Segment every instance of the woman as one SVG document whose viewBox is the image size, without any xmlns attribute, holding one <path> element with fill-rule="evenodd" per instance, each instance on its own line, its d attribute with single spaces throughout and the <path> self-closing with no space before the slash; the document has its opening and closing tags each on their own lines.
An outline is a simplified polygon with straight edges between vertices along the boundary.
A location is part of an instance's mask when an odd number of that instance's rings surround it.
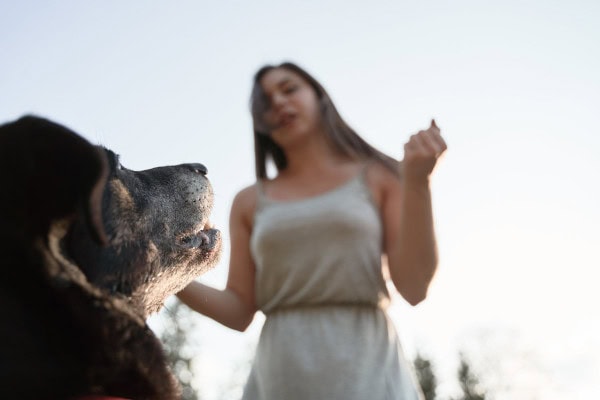
<svg viewBox="0 0 600 400">
<path fill-rule="evenodd" d="M 255 76 L 251 102 L 254 130 L 257 183 L 242 190 L 235 196 L 230 215 L 231 252 L 228 281 L 223 291 L 195 282 L 178 294 L 179 298 L 193 309 L 233 329 L 245 331 L 258 309 L 266 315 L 251 372 L 244 391 L 243 399 L 361 399 L 419 399 L 423 397 L 404 358 L 398 338 L 385 310 L 389 296 L 383 275 L 382 256 L 386 258 L 390 277 L 396 289 L 410 304 L 415 305 L 424 299 L 436 268 L 437 258 L 429 183 L 430 174 L 446 146 L 434 121 L 429 128 L 412 136 L 404 148 L 404 161 L 400 163 L 371 147 L 343 121 L 323 87 L 303 69 L 291 63 L 262 67 Z M 267 163 L 270 158 L 278 171 L 272 179 L 267 178 Z"/>
</svg>

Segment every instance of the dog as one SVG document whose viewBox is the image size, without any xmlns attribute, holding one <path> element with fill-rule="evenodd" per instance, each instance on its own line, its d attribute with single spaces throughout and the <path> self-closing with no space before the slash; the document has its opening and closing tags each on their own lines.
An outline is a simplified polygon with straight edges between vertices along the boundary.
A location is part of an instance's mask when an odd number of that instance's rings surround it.
<svg viewBox="0 0 600 400">
<path fill-rule="evenodd" d="M 0 265 L 3 275 L 0 281 L 0 397 L 10 399 L 58 399 L 111 398 L 171 400 L 180 397 L 179 386 L 166 361 L 161 343 L 145 322 L 147 317 L 161 308 L 166 298 L 180 290 L 192 280 L 218 263 L 221 250 L 221 235 L 209 222 L 214 193 L 203 164 L 185 164 L 135 171 L 122 167 L 117 154 L 107 148 L 94 145 L 65 126 L 39 116 L 27 115 L 0 126 Z"/>
</svg>

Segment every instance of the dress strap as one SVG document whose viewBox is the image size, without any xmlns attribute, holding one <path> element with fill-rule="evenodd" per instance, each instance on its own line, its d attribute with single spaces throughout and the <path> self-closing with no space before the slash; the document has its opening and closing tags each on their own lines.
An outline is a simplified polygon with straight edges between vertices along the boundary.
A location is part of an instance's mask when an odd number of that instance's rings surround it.
<svg viewBox="0 0 600 400">
<path fill-rule="evenodd" d="M 359 173 L 362 180 L 366 181 L 366 177 L 368 170 L 370 166 L 373 162 L 373 160 L 369 159 L 368 159 L 364 161 Z"/>
<path fill-rule="evenodd" d="M 367 159 L 363 161 L 363 162 L 358 175 L 359 178 L 365 186 L 366 187 L 368 187 L 368 183 L 367 178 L 368 172 L 372 165 L 376 163 L 376 160 L 372 159 Z"/>
<path fill-rule="evenodd" d="M 264 206 L 267 201 L 264 188 L 264 180 L 262 179 L 258 179 L 255 184 L 256 188 L 256 196 L 257 194 L 256 203 L 256 208 L 255 213 L 259 212 Z"/>
<path fill-rule="evenodd" d="M 358 175 L 360 183 L 361 183 L 362 189 L 366 195 L 372 205 L 378 210 L 377 202 L 375 200 L 371 191 L 371 189 L 368 183 L 367 177 L 368 171 L 371 165 L 375 163 L 376 161 L 372 159 L 366 159 L 361 167 L 361 169 Z"/>
</svg>

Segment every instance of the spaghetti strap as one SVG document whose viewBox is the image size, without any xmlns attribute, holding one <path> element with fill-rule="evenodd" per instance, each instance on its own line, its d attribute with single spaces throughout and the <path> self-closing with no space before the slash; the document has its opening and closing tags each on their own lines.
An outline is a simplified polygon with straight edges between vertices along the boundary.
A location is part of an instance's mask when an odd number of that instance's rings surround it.
<svg viewBox="0 0 600 400">
<path fill-rule="evenodd" d="M 361 168 L 360 173 L 361 179 L 366 180 L 366 176 L 369 168 L 370 166 L 373 162 L 373 160 L 369 159 L 367 159 L 363 164 Z"/>
<path fill-rule="evenodd" d="M 367 176 L 369 168 L 376 161 L 372 159 L 367 159 L 363 164 L 359 173 L 359 180 L 361 184 L 362 188 L 368 199 L 371 204 L 378 210 L 378 206 L 376 202 L 368 182 Z"/>
<path fill-rule="evenodd" d="M 256 188 L 256 194 L 257 196 L 256 201 L 256 205 L 255 214 L 262 210 L 267 200 L 266 197 L 264 189 L 264 183 L 262 179 L 258 179 L 255 184 Z"/>
<path fill-rule="evenodd" d="M 364 187 L 368 187 L 368 181 L 367 179 L 368 171 L 370 167 L 375 161 L 371 159 L 366 159 L 363 163 L 358 174 L 358 177 L 361 182 L 366 186 Z"/>
</svg>

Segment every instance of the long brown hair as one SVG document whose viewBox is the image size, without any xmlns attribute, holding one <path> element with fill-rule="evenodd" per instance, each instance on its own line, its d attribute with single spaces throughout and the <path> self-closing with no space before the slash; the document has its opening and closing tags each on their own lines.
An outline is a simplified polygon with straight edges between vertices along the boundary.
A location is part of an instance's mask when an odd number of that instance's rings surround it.
<svg viewBox="0 0 600 400">
<path fill-rule="evenodd" d="M 297 74 L 307 82 L 315 91 L 319 100 L 321 113 L 327 136 L 333 147 L 343 155 L 355 159 L 373 159 L 380 162 L 397 176 L 400 174 L 399 161 L 381 152 L 369 144 L 354 131 L 341 117 L 327 92 L 321 84 L 307 72 L 296 64 L 289 62 L 284 62 L 278 65 L 268 65 L 261 67 L 255 75 L 250 102 L 250 107 L 253 120 L 255 151 L 255 165 L 257 179 L 267 178 L 267 162 L 270 157 L 279 172 L 287 167 L 287 159 L 283 150 L 271 139 L 269 129 L 263 118 L 264 114 L 268 107 L 268 101 L 260 83 L 263 76 L 271 70 L 278 68 L 286 69 Z"/>
</svg>

